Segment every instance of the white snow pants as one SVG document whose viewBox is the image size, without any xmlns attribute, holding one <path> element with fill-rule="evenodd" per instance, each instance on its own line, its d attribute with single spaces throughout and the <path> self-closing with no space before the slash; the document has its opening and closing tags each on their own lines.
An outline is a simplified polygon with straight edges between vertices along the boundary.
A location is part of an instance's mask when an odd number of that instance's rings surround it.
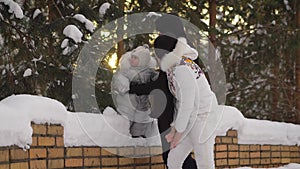
<svg viewBox="0 0 300 169">
<path fill-rule="evenodd" d="M 196 159 L 197 167 L 199 169 L 213 169 L 215 168 L 214 161 L 214 151 L 215 135 L 213 135 L 204 143 L 200 144 L 199 140 L 201 132 L 201 131 L 204 126 L 205 117 L 202 117 L 198 115 L 193 127 L 192 127 L 190 131 L 180 142 L 175 148 L 171 150 L 168 156 L 168 160 L 167 164 L 169 169 L 181 169 L 184 161 L 188 154 L 194 149 L 195 159 Z"/>
</svg>

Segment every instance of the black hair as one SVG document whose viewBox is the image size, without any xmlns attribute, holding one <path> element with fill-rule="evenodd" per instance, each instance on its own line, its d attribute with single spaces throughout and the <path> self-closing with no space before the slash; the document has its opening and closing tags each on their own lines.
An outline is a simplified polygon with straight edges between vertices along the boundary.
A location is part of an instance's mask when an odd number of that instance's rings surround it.
<svg viewBox="0 0 300 169">
<path fill-rule="evenodd" d="M 154 48 L 156 56 L 161 59 L 164 55 L 170 52 L 175 48 L 177 41 L 178 40 L 174 38 L 166 35 L 161 35 L 157 37 L 154 42 Z"/>
</svg>

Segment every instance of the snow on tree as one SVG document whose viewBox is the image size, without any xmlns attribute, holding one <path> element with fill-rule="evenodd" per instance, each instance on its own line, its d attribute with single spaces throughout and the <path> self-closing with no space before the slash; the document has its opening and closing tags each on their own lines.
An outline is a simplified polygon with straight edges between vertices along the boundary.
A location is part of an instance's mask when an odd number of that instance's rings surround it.
<svg viewBox="0 0 300 169">
<path fill-rule="evenodd" d="M 79 43 L 82 42 L 83 33 L 74 25 L 69 25 L 65 27 L 63 31 L 63 34 L 68 37 L 75 41 L 75 43 Z"/>
<path fill-rule="evenodd" d="M 27 77 L 32 75 L 32 69 L 28 68 L 29 69 L 26 69 L 23 75 L 23 77 Z"/>
<path fill-rule="evenodd" d="M 100 16 L 104 16 L 107 10 L 110 8 L 111 4 L 107 2 L 104 3 L 100 6 L 99 11 Z"/>
<path fill-rule="evenodd" d="M 75 16 L 74 14 L 74 18 L 81 22 L 85 24 L 85 28 L 91 32 L 94 32 L 95 28 L 95 27 L 91 21 L 87 19 L 84 15 L 80 14 L 76 14 Z"/>
<path fill-rule="evenodd" d="M 0 4 L 1 2 L 3 3 L 8 6 L 9 6 L 9 12 L 14 14 L 16 18 L 21 19 L 24 17 L 23 12 L 21 8 L 18 3 L 17 3 L 12 0 L 0 0 Z"/>
</svg>

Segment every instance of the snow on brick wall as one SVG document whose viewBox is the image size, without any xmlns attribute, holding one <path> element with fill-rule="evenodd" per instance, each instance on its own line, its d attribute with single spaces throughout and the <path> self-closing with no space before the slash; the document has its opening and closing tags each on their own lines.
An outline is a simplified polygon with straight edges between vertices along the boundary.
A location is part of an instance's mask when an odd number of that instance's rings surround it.
<svg viewBox="0 0 300 169">
<path fill-rule="evenodd" d="M 20 168 L 24 169 L 29 168 L 79 168 L 89 167 L 114 168 L 114 169 L 127 167 L 132 168 L 138 167 L 147 168 L 165 168 L 161 156 L 161 146 L 137 147 L 136 146 L 120 147 L 79 146 L 71 147 L 64 147 L 64 127 L 56 124 L 37 124 L 31 123 L 33 129 L 31 149 L 22 149 L 16 146 L 0 147 L 0 168 L 5 168 L 9 169 Z M 238 144 L 237 130 L 229 130 L 225 136 L 217 136 L 215 147 L 215 163 L 217 169 L 242 167 L 243 166 L 267 168 L 277 167 L 286 165 L 287 167 L 281 169 L 289 169 L 288 165 L 299 167 L 300 165 L 288 163 L 300 163 L 300 146 L 272 145 Z M 131 158 L 133 157 L 141 157 L 139 158 Z"/>
</svg>

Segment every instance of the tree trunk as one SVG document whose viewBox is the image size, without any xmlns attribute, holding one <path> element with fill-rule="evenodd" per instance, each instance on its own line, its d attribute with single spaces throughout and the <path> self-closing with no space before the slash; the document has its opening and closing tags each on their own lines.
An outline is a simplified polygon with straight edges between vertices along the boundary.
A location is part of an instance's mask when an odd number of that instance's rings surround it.
<svg viewBox="0 0 300 169">
<path fill-rule="evenodd" d="M 117 57 L 120 58 L 121 58 L 121 57 L 124 53 L 124 44 L 123 40 L 122 40 L 118 42 L 117 47 Z M 121 17 L 122 16 L 124 16 L 124 2 L 125 4 L 124 0 L 119 0 L 118 3 L 119 3 L 119 7 L 122 13 Z M 120 34 L 116 36 L 123 36 L 124 29 L 123 25 L 119 24 L 117 29 L 119 30 L 117 32 L 121 33 Z"/>
<path fill-rule="evenodd" d="M 297 118 L 296 123 L 300 124 L 300 41 L 299 43 L 300 35 L 300 30 L 299 32 L 300 26 L 300 2 L 297 0 L 296 3 L 296 17 L 295 17 L 297 28 L 297 34 L 298 40 L 296 52 L 296 95 L 295 93 L 296 99 L 296 112 Z"/>
<path fill-rule="evenodd" d="M 276 121 L 278 121 L 277 113 L 278 105 L 279 91 L 278 93 L 279 84 L 277 80 L 276 79 L 274 83 L 273 81 L 272 88 L 273 97 L 272 100 L 272 110 L 274 110 L 270 113 L 272 114 L 271 120 Z M 279 69 L 279 63 L 276 59 L 274 63 L 273 73 L 275 77 L 278 77 L 279 72 L 278 67 Z M 281 55 L 280 58 L 282 58 Z"/>
<path fill-rule="evenodd" d="M 215 27 L 216 29 L 216 17 L 217 13 L 216 8 L 217 7 L 216 0 L 209 0 L 209 37 L 210 42 L 209 49 L 209 56 L 208 61 L 210 74 L 209 79 L 210 84 L 214 84 L 216 79 L 215 79 L 214 75 L 216 70 L 215 69 L 216 55 L 216 51 L 215 49 L 217 45 L 216 42 Z"/>
</svg>

